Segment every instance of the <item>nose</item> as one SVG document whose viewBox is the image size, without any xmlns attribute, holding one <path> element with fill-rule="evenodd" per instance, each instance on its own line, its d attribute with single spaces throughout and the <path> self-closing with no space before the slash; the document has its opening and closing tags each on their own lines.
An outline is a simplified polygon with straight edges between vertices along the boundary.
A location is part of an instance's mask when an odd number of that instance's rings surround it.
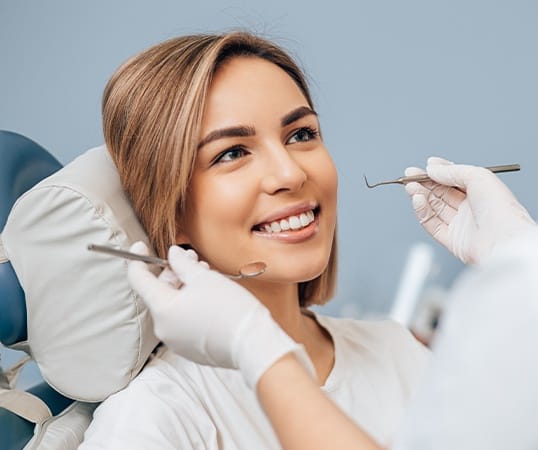
<svg viewBox="0 0 538 450">
<path fill-rule="evenodd" d="M 299 191 L 307 180 L 307 174 L 298 162 L 284 145 L 280 145 L 270 147 L 267 152 L 268 157 L 264 161 L 265 168 L 264 170 L 265 174 L 262 181 L 262 187 L 265 192 L 272 195 L 281 192 L 295 192 Z"/>
</svg>

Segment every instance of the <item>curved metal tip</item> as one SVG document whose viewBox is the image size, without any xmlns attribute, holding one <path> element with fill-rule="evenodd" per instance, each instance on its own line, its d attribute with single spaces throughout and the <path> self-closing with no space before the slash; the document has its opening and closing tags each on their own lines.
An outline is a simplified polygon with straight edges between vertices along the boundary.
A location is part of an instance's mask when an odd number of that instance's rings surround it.
<svg viewBox="0 0 538 450">
<path fill-rule="evenodd" d="M 396 183 L 400 182 L 398 180 L 394 181 L 385 181 L 372 184 L 369 183 L 365 175 L 363 175 L 365 182 L 367 187 L 371 189 L 381 185 Z"/>
<path fill-rule="evenodd" d="M 374 186 L 376 185 L 370 185 L 365 174 L 363 174 L 363 175 L 365 182 L 366 186 L 371 189 L 372 188 L 376 187 Z"/>
</svg>

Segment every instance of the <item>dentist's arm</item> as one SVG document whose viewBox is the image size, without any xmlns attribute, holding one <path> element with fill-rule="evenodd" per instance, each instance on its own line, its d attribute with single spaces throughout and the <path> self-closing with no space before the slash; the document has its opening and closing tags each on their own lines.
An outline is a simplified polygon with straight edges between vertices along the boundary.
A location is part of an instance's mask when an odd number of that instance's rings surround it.
<svg viewBox="0 0 538 450">
<path fill-rule="evenodd" d="M 293 355 L 286 355 L 269 368 L 262 376 L 257 386 L 258 398 L 275 431 L 278 436 L 284 450 L 383 450 L 377 444 L 323 393 L 315 382 L 298 362 Z"/>
</svg>

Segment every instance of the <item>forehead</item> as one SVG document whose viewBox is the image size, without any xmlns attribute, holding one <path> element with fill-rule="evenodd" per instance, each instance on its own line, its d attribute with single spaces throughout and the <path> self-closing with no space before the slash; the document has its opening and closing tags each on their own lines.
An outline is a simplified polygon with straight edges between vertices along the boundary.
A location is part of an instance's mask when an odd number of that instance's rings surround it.
<svg viewBox="0 0 538 450">
<path fill-rule="evenodd" d="M 301 90 L 290 76 L 278 66 L 266 60 L 256 57 L 241 57 L 233 58 L 223 64 L 217 71 L 211 83 L 206 102 L 203 121 L 203 128 L 207 132 L 209 128 L 235 125 L 239 123 L 248 124 L 276 115 L 278 120 L 291 110 L 301 106 L 309 106 L 308 102 Z"/>
</svg>

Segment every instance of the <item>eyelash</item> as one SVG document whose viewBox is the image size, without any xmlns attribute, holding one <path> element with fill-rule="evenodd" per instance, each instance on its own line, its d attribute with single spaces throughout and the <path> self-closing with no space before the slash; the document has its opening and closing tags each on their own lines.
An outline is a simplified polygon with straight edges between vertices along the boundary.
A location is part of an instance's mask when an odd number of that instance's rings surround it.
<svg viewBox="0 0 538 450">
<path fill-rule="evenodd" d="M 241 157 L 246 155 L 249 152 L 246 148 L 240 145 L 236 145 L 229 148 L 217 155 L 217 157 L 213 160 L 212 165 L 214 164 L 230 162 L 239 158 L 235 158 L 232 160 L 224 161 L 224 157 L 228 154 L 232 152 L 242 151 Z M 306 132 L 309 139 L 306 141 L 299 141 L 296 143 L 304 143 L 316 138 L 320 135 L 319 130 L 313 128 L 308 126 L 304 126 L 294 131 L 294 132 L 288 140 L 289 141 L 294 136 L 301 132 Z"/>
<path fill-rule="evenodd" d="M 319 136 L 319 130 L 316 129 L 308 126 L 304 126 L 295 131 L 294 132 L 290 138 L 296 135 L 301 132 L 305 132 L 307 133 L 309 137 L 308 141 L 315 139 Z M 308 142 L 306 141 L 298 141 L 301 142 Z"/>
<path fill-rule="evenodd" d="M 243 152 L 241 156 L 245 156 L 245 154 L 249 152 L 248 151 L 245 147 L 238 145 L 229 148 L 217 155 L 213 161 L 212 160 L 212 165 L 214 164 L 230 162 L 234 160 L 224 161 L 224 157 L 228 154 L 234 152 L 239 151 Z"/>
</svg>

